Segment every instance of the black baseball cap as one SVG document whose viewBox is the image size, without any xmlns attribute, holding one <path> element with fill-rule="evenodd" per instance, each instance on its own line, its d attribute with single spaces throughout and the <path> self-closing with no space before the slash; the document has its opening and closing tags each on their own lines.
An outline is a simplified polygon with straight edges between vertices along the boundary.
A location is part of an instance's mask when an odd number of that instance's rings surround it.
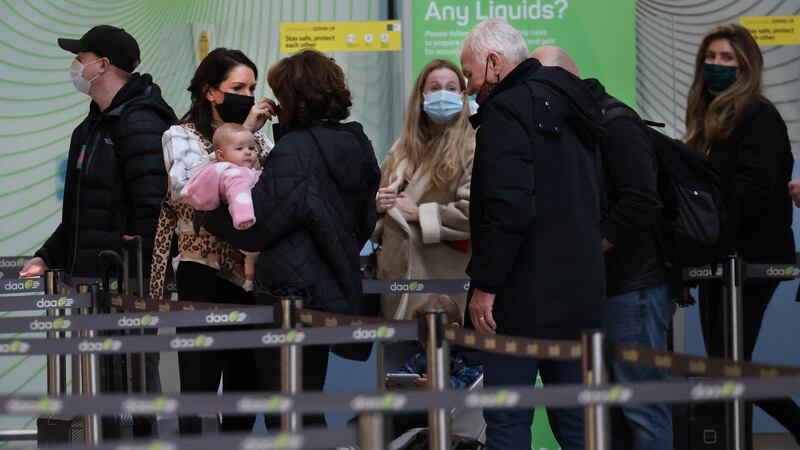
<svg viewBox="0 0 800 450">
<path fill-rule="evenodd" d="M 123 29 L 107 25 L 98 25 L 89 30 L 79 39 L 58 38 L 58 45 L 63 49 L 76 54 L 80 52 L 92 52 L 99 56 L 108 58 L 111 64 L 129 73 L 133 72 L 140 62 L 140 51 L 137 41 Z"/>
</svg>

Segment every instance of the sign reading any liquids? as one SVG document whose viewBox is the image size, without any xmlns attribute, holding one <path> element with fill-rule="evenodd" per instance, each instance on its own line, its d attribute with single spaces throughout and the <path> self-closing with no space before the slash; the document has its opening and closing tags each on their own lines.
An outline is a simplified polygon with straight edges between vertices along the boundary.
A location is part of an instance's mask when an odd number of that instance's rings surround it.
<svg viewBox="0 0 800 450">
<path fill-rule="evenodd" d="M 613 95 L 631 106 L 635 106 L 636 64 L 635 39 L 635 0 L 596 1 L 556 0 L 414 0 L 411 4 L 412 79 L 416 77 L 427 62 L 437 58 L 450 60 L 459 65 L 461 48 L 465 35 L 478 23 L 487 19 L 500 19 L 508 21 L 520 34 L 531 52 L 539 46 L 554 45 L 565 48 L 576 61 L 583 78 L 598 78 Z"/>
<path fill-rule="evenodd" d="M 800 45 L 800 16 L 742 16 L 739 23 L 744 27 L 748 29 L 755 39 L 761 45 Z"/>
<path fill-rule="evenodd" d="M 324 52 L 347 51 L 400 51 L 402 46 L 401 26 L 399 21 L 370 21 L 366 22 L 298 22 L 280 24 L 280 46 L 281 52 L 292 53 L 308 48 Z"/>
</svg>

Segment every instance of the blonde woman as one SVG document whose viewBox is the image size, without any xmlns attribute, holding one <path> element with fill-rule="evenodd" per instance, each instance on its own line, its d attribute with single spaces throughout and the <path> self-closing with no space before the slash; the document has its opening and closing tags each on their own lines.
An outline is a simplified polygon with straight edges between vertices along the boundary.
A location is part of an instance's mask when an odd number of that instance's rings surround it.
<svg viewBox="0 0 800 450">
<path fill-rule="evenodd" d="M 378 279 L 464 278 L 466 266 L 470 257 L 468 216 L 471 172 L 475 141 L 474 134 L 469 122 L 470 103 L 464 92 L 465 84 L 458 68 L 451 61 L 435 60 L 427 64 L 419 74 L 408 102 L 405 124 L 400 138 L 396 141 L 382 167 L 381 188 L 376 197 L 377 210 L 382 216 L 373 235 L 373 241 L 380 242 L 382 247 L 378 259 Z M 409 319 L 416 308 L 427 301 L 428 295 L 420 294 L 397 293 L 385 295 L 382 300 L 382 313 L 386 318 Z M 466 294 L 453 295 L 463 315 L 466 302 Z"/>
<path fill-rule="evenodd" d="M 785 122 L 773 104 L 762 95 L 762 78 L 763 58 L 757 43 L 745 28 L 734 24 L 724 24 L 711 29 L 702 40 L 696 59 L 694 80 L 689 93 L 686 118 L 686 142 L 706 155 L 732 189 L 738 208 L 738 230 L 735 244 L 740 258 L 749 263 L 778 263 L 795 264 L 795 245 L 792 230 L 792 206 L 787 188 L 794 163 Z M 747 280 L 743 288 L 743 338 L 745 359 L 750 361 L 766 309 L 778 285 L 778 280 Z M 707 353 L 712 356 L 723 356 L 724 340 L 722 283 L 707 283 L 700 288 L 700 315 Z M 787 428 L 800 443 L 800 409 L 790 398 L 754 402 Z M 751 421 L 752 410 L 748 409 L 748 448 L 752 448 Z"/>
</svg>

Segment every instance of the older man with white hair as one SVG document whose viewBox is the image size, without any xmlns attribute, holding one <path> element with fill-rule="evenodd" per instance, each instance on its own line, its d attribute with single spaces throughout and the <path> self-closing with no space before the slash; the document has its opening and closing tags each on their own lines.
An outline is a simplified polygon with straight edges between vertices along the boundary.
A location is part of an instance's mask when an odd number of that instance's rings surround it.
<svg viewBox="0 0 800 450">
<path fill-rule="evenodd" d="M 584 329 L 601 327 L 605 292 L 600 222 L 600 156 L 594 143 L 600 138 L 602 111 L 582 81 L 560 68 L 544 67 L 535 59 L 528 59 L 528 48 L 519 33 L 504 21 L 490 20 L 479 23 L 465 38 L 461 56 L 462 72 L 468 80 L 467 94 L 476 94 L 480 109 L 470 120 L 477 129 L 470 209 L 470 223 L 473 252 L 467 271 L 471 279 L 468 321 L 478 332 L 550 339 L 577 340 Z M 539 372 L 545 385 L 582 382 L 580 364 L 576 361 L 537 360 L 487 353 L 484 364 L 486 386 L 533 385 Z M 533 410 L 486 411 L 484 415 L 487 423 L 487 448 L 505 450 L 530 449 Z M 581 408 L 549 409 L 550 425 L 563 450 L 584 449 L 583 416 Z"/>
</svg>

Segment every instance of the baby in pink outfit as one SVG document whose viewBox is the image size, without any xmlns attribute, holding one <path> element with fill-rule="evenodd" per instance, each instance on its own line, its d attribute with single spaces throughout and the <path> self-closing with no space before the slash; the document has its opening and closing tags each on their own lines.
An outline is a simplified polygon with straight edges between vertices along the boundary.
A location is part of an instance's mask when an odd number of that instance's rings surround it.
<svg viewBox="0 0 800 450">
<path fill-rule="evenodd" d="M 260 176 L 261 171 L 254 168 L 258 159 L 254 134 L 240 124 L 226 123 L 217 128 L 213 136 L 213 143 L 215 150 L 216 161 L 208 165 L 190 179 L 181 191 L 182 201 L 201 211 L 209 211 L 218 208 L 223 200 L 227 203 L 235 229 L 243 230 L 252 226 L 256 220 L 254 212 L 251 190 Z M 243 252 L 245 256 L 245 277 L 244 290 L 252 290 L 257 253 Z"/>
</svg>

